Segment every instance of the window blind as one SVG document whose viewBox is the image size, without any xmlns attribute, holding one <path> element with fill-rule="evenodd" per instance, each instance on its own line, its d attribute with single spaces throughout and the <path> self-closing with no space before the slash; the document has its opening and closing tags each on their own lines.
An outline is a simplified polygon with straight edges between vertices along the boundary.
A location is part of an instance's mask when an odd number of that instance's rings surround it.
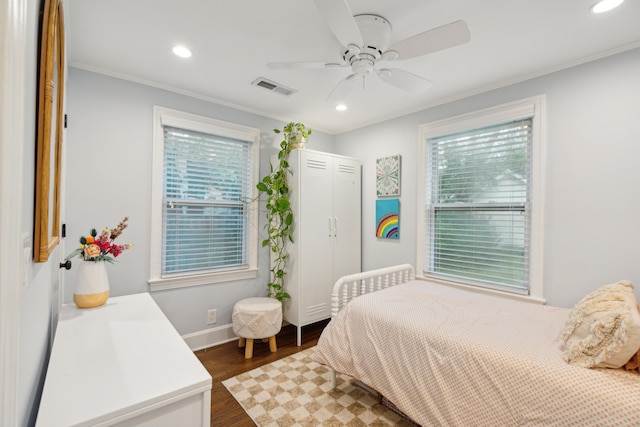
<svg viewBox="0 0 640 427">
<path fill-rule="evenodd" d="M 426 198 L 426 225 L 427 234 L 425 256 L 426 273 L 445 276 L 461 281 L 488 287 L 506 289 L 520 293 L 528 293 L 529 281 L 530 188 L 532 131 L 532 118 L 527 118 L 497 125 L 427 139 Z"/>
<path fill-rule="evenodd" d="M 161 274 L 192 272 L 202 272 L 246 265 L 248 261 L 248 209 L 246 202 L 250 199 L 252 168 L 249 142 L 163 125 L 164 136 L 163 191 L 163 244 Z"/>
</svg>

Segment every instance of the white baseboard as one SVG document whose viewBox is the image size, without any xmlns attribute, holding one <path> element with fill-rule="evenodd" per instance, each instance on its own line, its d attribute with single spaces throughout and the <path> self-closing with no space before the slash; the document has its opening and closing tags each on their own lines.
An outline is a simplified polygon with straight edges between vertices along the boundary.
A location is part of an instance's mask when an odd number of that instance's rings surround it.
<svg viewBox="0 0 640 427">
<path fill-rule="evenodd" d="M 238 339 L 238 337 L 233 333 L 233 324 L 229 324 L 184 335 L 182 336 L 185 341 L 192 351 L 200 350 L 226 343 Z"/>
</svg>

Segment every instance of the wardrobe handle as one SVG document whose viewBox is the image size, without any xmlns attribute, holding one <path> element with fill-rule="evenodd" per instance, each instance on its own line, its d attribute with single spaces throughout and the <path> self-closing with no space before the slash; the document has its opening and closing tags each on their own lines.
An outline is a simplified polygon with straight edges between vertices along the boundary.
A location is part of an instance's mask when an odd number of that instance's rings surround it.
<svg viewBox="0 0 640 427">
<path fill-rule="evenodd" d="M 332 231 L 332 218 L 330 217 L 328 217 L 328 237 L 331 237 Z"/>
<path fill-rule="evenodd" d="M 334 237 L 337 237 L 337 227 L 338 221 L 337 217 L 334 217 Z"/>
</svg>

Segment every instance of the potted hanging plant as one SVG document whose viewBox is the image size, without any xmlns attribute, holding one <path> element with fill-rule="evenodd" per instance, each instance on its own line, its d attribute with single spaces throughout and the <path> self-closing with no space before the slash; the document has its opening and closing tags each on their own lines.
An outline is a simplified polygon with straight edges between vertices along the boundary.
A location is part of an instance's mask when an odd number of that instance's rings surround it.
<svg viewBox="0 0 640 427">
<path fill-rule="evenodd" d="M 283 140 L 279 143 L 280 150 L 277 157 L 277 163 L 270 165 L 270 172 L 257 185 L 260 195 L 265 197 L 267 222 L 265 226 L 268 236 L 262 242 L 262 247 L 269 246 L 272 254 L 270 281 L 267 285 L 267 295 L 282 302 L 291 297 L 284 288 L 284 283 L 288 255 L 286 249 L 287 242 L 292 241 L 292 231 L 294 216 L 290 203 L 290 190 L 288 179 L 292 172 L 288 162 L 289 153 L 296 148 L 303 148 L 312 130 L 301 123 L 290 122 L 281 129 L 273 129 L 276 134 L 283 133 Z"/>
<path fill-rule="evenodd" d="M 290 146 L 290 150 L 296 148 L 304 148 L 306 144 L 309 134 L 311 134 L 311 129 L 307 129 L 305 125 L 300 123 L 295 123 L 291 122 L 285 126 L 282 132 L 284 135 L 284 140 L 287 141 Z M 274 129 L 274 132 L 280 133 L 280 130 Z"/>
</svg>

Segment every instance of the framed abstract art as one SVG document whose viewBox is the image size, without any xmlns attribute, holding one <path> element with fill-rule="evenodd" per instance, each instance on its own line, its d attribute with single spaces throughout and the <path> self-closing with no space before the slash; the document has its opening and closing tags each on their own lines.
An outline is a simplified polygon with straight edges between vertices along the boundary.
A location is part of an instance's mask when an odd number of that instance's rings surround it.
<svg viewBox="0 0 640 427">
<path fill-rule="evenodd" d="M 400 196 L 401 155 L 395 155 L 377 159 L 376 164 L 376 186 L 377 196 L 381 197 L 392 196 Z"/>
</svg>

